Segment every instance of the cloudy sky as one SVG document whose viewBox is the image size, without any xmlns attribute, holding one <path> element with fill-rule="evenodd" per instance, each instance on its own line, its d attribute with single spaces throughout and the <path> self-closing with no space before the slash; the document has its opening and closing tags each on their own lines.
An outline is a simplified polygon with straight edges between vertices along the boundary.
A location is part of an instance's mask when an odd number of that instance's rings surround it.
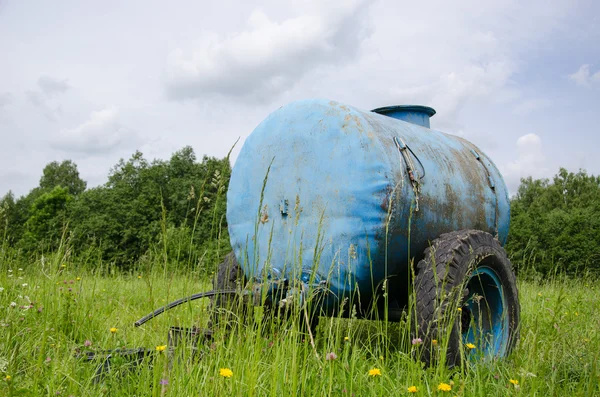
<svg viewBox="0 0 600 397">
<path fill-rule="evenodd" d="M 56 1 L 0 0 L 0 196 L 10 190 L 21 196 L 37 185 L 43 168 L 50 161 L 70 159 L 76 162 L 89 187 L 104 183 L 110 167 L 140 149 L 148 159 L 166 158 L 185 145 L 192 145 L 198 155 L 224 156 L 237 139 L 241 138 L 233 157 L 256 125 L 272 111 L 292 100 L 313 97 L 335 99 L 367 110 L 392 104 L 423 104 L 437 109 L 431 127 L 468 138 L 494 159 L 513 192 L 522 176 L 552 177 L 562 165 L 572 172 L 582 168 L 600 175 L 600 4 L 597 0 L 527 1 L 279 0 L 162 1 L 152 0 Z"/>
</svg>

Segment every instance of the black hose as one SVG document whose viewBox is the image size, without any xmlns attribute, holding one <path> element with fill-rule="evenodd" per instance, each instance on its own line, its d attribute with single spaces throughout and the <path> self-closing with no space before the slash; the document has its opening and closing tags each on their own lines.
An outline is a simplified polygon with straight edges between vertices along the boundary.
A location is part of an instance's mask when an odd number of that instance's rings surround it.
<svg viewBox="0 0 600 397">
<path fill-rule="evenodd" d="M 168 304 L 143 317 L 134 324 L 137 327 L 143 324 L 153 318 L 172 308 L 184 303 L 198 299 L 217 295 L 222 294 L 235 294 L 239 291 L 232 289 L 229 290 L 213 290 L 201 293 L 199 293 L 183 298 L 179 299 Z"/>
</svg>

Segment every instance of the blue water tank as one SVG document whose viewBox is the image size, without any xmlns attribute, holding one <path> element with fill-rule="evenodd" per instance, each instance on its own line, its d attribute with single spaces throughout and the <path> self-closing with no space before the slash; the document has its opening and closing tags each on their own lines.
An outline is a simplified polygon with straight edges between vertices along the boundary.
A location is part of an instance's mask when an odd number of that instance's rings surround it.
<svg viewBox="0 0 600 397">
<path fill-rule="evenodd" d="M 259 124 L 246 140 L 233 167 L 227 197 L 227 219 L 231 243 L 238 261 L 247 277 L 264 277 L 327 281 L 331 296 L 342 298 L 359 291 L 361 296 L 369 296 L 381 281 L 393 275 L 408 283 L 412 259 L 421 257 L 429 242 L 445 232 L 464 229 L 477 229 L 489 232 L 505 243 L 509 227 L 509 201 L 507 188 L 498 169 L 482 151 L 467 140 L 429 128 L 429 119 L 436 111 L 426 106 L 391 106 L 368 111 L 331 100 L 312 99 L 293 102 L 274 111 Z"/>
</svg>

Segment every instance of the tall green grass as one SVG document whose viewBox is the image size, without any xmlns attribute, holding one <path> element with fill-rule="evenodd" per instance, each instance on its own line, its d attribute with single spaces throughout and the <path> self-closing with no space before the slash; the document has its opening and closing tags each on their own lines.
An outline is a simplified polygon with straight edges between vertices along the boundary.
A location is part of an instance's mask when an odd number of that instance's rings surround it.
<svg viewBox="0 0 600 397">
<path fill-rule="evenodd" d="M 409 387 L 416 386 L 419 395 L 500 396 L 507 395 L 600 395 L 599 377 L 600 341 L 600 290 L 595 282 L 586 279 L 574 280 L 558 276 L 538 282 L 520 280 L 519 285 L 522 308 L 521 340 L 508 359 L 450 369 L 442 365 L 424 369 L 411 353 L 420 346 L 411 344 L 409 331 L 403 323 L 387 326 L 382 322 L 351 319 L 322 318 L 312 347 L 306 333 L 299 332 L 300 317 L 293 317 L 287 322 L 272 320 L 262 324 L 261 308 L 256 308 L 250 321 L 235 321 L 232 329 L 217 328 L 212 340 L 200 341 L 196 350 L 183 343 L 176 352 L 157 352 L 154 347 L 168 344 L 169 326 L 204 327 L 209 319 L 208 300 L 190 302 L 161 315 L 138 328 L 132 326 L 135 320 L 172 300 L 211 288 L 210 279 L 191 276 L 184 272 L 164 272 L 159 262 L 151 272 L 128 274 L 83 270 L 62 255 L 27 264 L 5 257 L 0 267 L 0 371 L 0 395 L 69 396 L 170 395 L 174 396 L 223 395 L 249 396 L 316 395 L 407 395 Z M 117 357 L 109 373 L 96 383 L 94 376 L 99 362 L 76 358 L 77 352 L 145 346 L 153 350 L 150 359 L 138 366 Z M 225 378 L 219 374 L 221 368 L 231 369 L 233 376 Z M 437 391 L 441 383 L 450 385 L 451 392 Z M 381 375 L 370 376 L 368 371 L 378 369 Z"/>
</svg>

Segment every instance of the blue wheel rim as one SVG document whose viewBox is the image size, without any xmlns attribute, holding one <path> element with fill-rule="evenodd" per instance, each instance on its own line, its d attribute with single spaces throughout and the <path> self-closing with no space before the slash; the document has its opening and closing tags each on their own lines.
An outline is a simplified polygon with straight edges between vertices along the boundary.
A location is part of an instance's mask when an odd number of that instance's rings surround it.
<svg viewBox="0 0 600 397">
<path fill-rule="evenodd" d="M 495 271 L 487 265 L 478 267 L 471 275 L 467 285 L 469 292 L 463 305 L 463 311 L 469 310 L 469 319 L 463 317 L 462 321 L 468 321 L 468 329 L 462 333 L 462 343 L 475 345 L 475 349 L 469 349 L 469 357 L 500 357 L 505 355 L 507 350 L 509 334 L 509 326 L 505 296 L 500 279 Z M 463 331 L 467 324 L 463 324 Z"/>
</svg>

